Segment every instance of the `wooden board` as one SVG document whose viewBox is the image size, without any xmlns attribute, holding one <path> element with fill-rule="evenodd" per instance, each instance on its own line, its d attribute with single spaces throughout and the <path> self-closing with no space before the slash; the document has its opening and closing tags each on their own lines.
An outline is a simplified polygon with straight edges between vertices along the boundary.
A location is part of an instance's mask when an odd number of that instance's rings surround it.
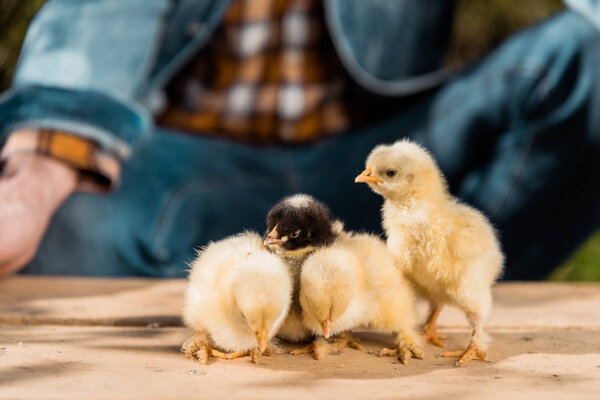
<svg viewBox="0 0 600 400">
<path fill-rule="evenodd" d="M 490 363 L 474 362 L 462 368 L 453 367 L 454 360 L 438 357 L 443 350 L 430 345 L 425 346 L 426 360 L 413 360 L 405 367 L 394 359 L 349 349 L 318 362 L 306 355 L 298 356 L 282 354 L 262 359 L 259 365 L 252 365 L 247 358 L 231 361 L 215 360 L 206 366 L 184 359 L 178 348 L 190 332 L 178 325 L 184 282 L 180 280 L 104 279 L 15 277 L 0 282 L 0 399 L 150 399 L 363 399 L 367 398 L 474 399 L 597 399 L 600 391 L 600 284 L 501 284 L 495 290 L 495 311 L 489 325 L 491 334 Z M 452 350 L 464 347 L 470 337 L 463 318 L 457 311 L 448 310 L 442 315 L 443 331 L 448 334 L 447 347 Z M 390 345 L 391 337 L 364 332 L 357 334 L 369 352 L 376 353 L 382 345 Z"/>
</svg>

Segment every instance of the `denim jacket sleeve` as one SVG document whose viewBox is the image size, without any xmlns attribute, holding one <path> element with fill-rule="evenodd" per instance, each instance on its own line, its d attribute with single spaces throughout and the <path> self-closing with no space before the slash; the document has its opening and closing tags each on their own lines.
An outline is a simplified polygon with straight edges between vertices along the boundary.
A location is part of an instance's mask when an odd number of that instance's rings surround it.
<svg viewBox="0 0 600 400">
<path fill-rule="evenodd" d="M 97 142 L 109 153 L 123 159 L 136 142 L 149 130 L 151 119 L 150 111 L 140 103 L 138 98 L 156 57 L 169 6 L 169 0 L 51 0 L 37 14 L 28 31 L 11 88 L 0 97 L 0 133 L 2 137 L 17 129 L 39 127 L 73 132 Z"/>
<path fill-rule="evenodd" d="M 600 29 L 600 0 L 563 0 L 566 5 L 571 9 L 580 13 L 594 23 L 596 27 Z"/>
</svg>

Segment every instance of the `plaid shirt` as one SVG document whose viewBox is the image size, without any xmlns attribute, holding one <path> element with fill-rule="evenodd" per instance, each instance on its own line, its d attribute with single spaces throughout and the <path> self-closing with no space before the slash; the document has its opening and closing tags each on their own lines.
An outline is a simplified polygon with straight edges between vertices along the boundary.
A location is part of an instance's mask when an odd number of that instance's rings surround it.
<svg viewBox="0 0 600 400">
<path fill-rule="evenodd" d="M 346 90 L 343 68 L 327 35 L 321 0 L 235 0 L 229 8 L 221 25 L 208 45 L 176 76 L 167 89 L 169 106 L 156 122 L 160 125 L 197 134 L 211 135 L 260 144 L 275 143 L 299 143 L 338 133 L 361 119 L 361 109 Z M 16 153 L 36 153 L 53 157 L 63 161 L 81 171 L 79 190 L 92 191 L 106 191 L 119 183 L 120 166 L 117 158 L 102 151 L 98 144 L 69 133 L 42 129 L 15 131 L 9 138 L 0 156 L 5 159 Z"/>
<path fill-rule="evenodd" d="M 239 0 L 232 3 L 222 24 L 211 41 L 174 80 L 168 89 L 169 107 L 159 119 L 159 124 L 184 131 L 216 135 L 254 143 L 300 143 L 341 132 L 357 119 L 361 107 L 356 107 L 346 90 L 343 67 L 338 59 L 327 33 L 321 0 Z"/>
</svg>

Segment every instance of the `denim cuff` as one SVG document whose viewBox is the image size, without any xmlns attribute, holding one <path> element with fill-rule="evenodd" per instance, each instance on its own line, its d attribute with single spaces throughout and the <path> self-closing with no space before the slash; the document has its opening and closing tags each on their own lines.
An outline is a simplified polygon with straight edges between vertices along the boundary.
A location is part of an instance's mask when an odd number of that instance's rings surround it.
<svg viewBox="0 0 600 400">
<path fill-rule="evenodd" d="M 14 87 L 0 97 L 0 136 L 3 140 L 11 132 L 25 128 L 36 128 L 60 130 L 74 133 L 81 137 L 95 141 L 107 154 L 114 155 L 118 160 L 123 160 L 129 156 L 132 147 L 149 129 L 151 124 L 149 114 L 138 104 L 128 104 L 98 92 L 39 86 Z"/>
</svg>

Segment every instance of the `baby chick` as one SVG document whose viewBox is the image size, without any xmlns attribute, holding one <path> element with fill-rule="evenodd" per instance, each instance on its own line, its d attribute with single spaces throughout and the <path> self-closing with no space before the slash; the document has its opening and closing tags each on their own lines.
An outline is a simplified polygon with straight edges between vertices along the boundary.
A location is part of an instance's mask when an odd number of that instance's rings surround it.
<svg viewBox="0 0 600 400">
<path fill-rule="evenodd" d="M 262 246 L 263 239 L 257 233 L 244 233 L 211 244 L 203 250 L 192 264 L 185 299 L 183 318 L 185 325 L 193 329 L 195 334 L 183 345 L 182 350 L 188 358 L 197 359 L 203 364 L 207 363 L 209 356 L 232 359 L 247 355 L 256 363 L 259 357 L 267 348 L 268 341 L 273 338 L 288 312 L 292 293 L 292 285 L 288 269 L 278 257 L 266 251 Z M 214 347 L 226 351 L 224 353 Z"/>
<path fill-rule="evenodd" d="M 294 259 L 304 259 L 306 255 L 317 248 L 331 244 L 336 238 L 330 210 L 326 205 L 311 196 L 303 194 L 298 194 L 283 199 L 274 205 L 267 215 L 267 233 L 264 243 L 269 249 L 287 258 Z"/>
<path fill-rule="evenodd" d="M 399 360 L 405 365 L 411 356 L 422 360 L 424 354 L 417 345 L 415 329 L 416 317 L 413 291 L 396 267 L 392 256 L 381 239 L 369 234 L 354 234 L 345 232 L 340 234 L 333 245 L 317 250 L 309 256 L 303 265 L 301 275 L 300 303 L 302 307 L 304 324 L 316 335 L 322 334 L 326 338 L 337 333 L 345 332 L 358 327 L 369 328 L 382 333 L 396 334 L 396 347 L 392 349 L 383 349 L 381 355 L 397 355 Z M 345 342 L 349 347 L 363 349 L 347 335 Z M 319 342 L 315 342 L 313 350 L 317 359 L 320 355 Z"/>
<path fill-rule="evenodd" d="M 420 294 L 430 302 L 431 313 L 424 327 L 425 338 L 432 343 L 443 347 L 442 336 L 436 332 L 436 321 L 444 304 L 455 305 L 464 312 L 473 329 L 470 343 L 466 350 L 444 353 L 444 357 L 460 357 L 457 367 L 475 359 L 487 361 L 487 340 L 483 330 L 483 325 L 490 313 L 492 304 L 491 287 L 502 271 L 503 257 L 495 232 L 489 221 L 479 211 L 460 203 L 448 193 L 445 179 L 430 154 L 418 145 L 403 139 L 392 145 L 377 146 L 368 156 L 365 169 L 354 181 L 367 183 L 373 191 L 385 198 L 382 211 L 384 228 L 388 237 L 388 247 L 395 257 L 397 263 Z"/>
<path fill-rule="evenodd" d="M 288 315 L 278 333 L 278 337 L 284 340 L 292 342 L 299 342 L 309 340 L 312 333 L 303 325 L 298 297 L 300 285 L 300 273 L 303 262 L 310 253 L 321 247 L 330 245 L 335 239 L 337 235 L 330 211 L 327 206 L 310 196 L 303 194 L 298 194 L 283 199 L 273 206 L 267 216 L 267 232 L 263 243 L 270 251 L 278 255 L 288 267 L 292 277 L 293 287 L 292 304 Z"/>
</svg>

